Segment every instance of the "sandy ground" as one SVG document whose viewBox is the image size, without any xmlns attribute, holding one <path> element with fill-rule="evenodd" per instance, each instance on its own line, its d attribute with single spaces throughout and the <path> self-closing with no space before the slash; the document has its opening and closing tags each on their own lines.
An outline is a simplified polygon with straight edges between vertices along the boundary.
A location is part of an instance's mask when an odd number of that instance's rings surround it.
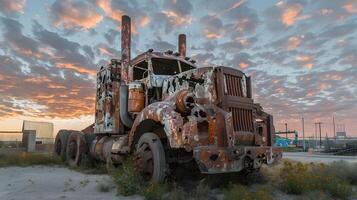
<svg viewBox="0 0 357 200">
<path fill-rule="evenodd" d="M 305 152 L 284 152 L 283 154 L 283 158 L 287 158 L 292 160 L 304 162 L 316 162 L 329 163 L 337 161 L 341 161 L 341 160 L 352 163 L 357 163 L 357 156 L 343 156 L 325 155 L 313 154 Z"/>
<path fill-rule="evenodd" d="M 117 196 L 115 188 L 111 188 L 109 192 L 101 192 L 98 188 L 100 184 L 113 185 L 115 184 L 110 184 L 112 181 L 108 175 L 86 175 L 66 168 L 58 167 L 51 167 L 35 166 L 33 167 L 14 167 L 0 168 L 0 200 L 40 200 L 44 199 L 52 200 L 56 199 L 91 200 L 97 199 L 106 200 L 120 199 L 118 200 L 141 200 L 142 198 L 137 196 L 127 197 Z"/>
</svg>

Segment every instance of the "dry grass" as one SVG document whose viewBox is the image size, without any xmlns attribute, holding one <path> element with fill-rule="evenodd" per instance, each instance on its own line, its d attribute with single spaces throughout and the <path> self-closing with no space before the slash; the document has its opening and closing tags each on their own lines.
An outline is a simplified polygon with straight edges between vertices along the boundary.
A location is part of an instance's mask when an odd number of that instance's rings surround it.
<svg viewBox="0 0 357 200">
<path fill-rule="evenodd" d="M 204 181 L 197 181 L 197 187 L 186 191 L 174 184 L 154 184 L 145 182 L 140 175 L 134 168 L 131 159 L 127 159 L 118 169 L 110 173 L 116 185 L 118 193 L 125 196 L 138 194 L 143 196 L 147 199 L 163 199 L 178 200 L 183 199 L 187 200 L 194 199 L 208 199 L 211 188 L 217 188 L 217 180 L 219 184 L 220 191 L 222 191 L 225 199 L 268 200 L 273 199 L 275 191 L 279 190 L 287 194 L 293 194 L 301 196 L 302 199 L 349 199 L 353 194 L 353 185 L 357 184 L 357 164 L 353 164 L 345 162 L 337 162 L 329 164 L 319 164 L 294 162 L 286 160 L 282 163 L 273 167 L 262 167 L 260 175 L 260 180 L 253 183 L 247 183 L 235 181 L 230 180 L 241 179 L 244 177 L 229 175 L 230 179 L 221 178 L 214 177 L 214 181 L 208 178 Z M 15 153 L 10 155 L 6 154 L 0 154 L 0 167 L 19 166 L 23 167 L 35 165 L 64 165 L 60 158 L 48 154 L 30 153 Z M 96 164 L 94 165 L 81 166 L 72 169 L 88 174 L 101 174 L 106 173 L 105 165 Z M 98 186 L 98 190 L 105 192 L 110 188 L 109 185 L 102 184 Z M 227 184 L 220 184 L 224 182 Z"/>
<path fill-rule="evenodd" d="M 253 189 L 243 185 L 233 185 L 224 191 L 224 199 L 227 200 L 235 199 L 250 200 L 273 200 L 272 191 L 268 186 L 258 186 L 257 188 Z"/>
<path fill-rule="evenodd" d="M 36 153 L 28 153 L 22 152 L 24 153 L 8 154 L 0 154 L 0 167 L 18 166 L 23 167 L 35 165 L 63 165 L 63 163 L 59 158 L 55 157 L 50 154 Z"/>
<path fill-rule="evenodd" d="M 224 199 L 266 200 L 274 199 L 274 195 L 275 191 L 280 190 L 285 193 L 297 195 L 304 199 L 347 199 L 353 195 L 353 192 L 351 184 L 356 182 L 355 166 L 347 163 L 332 163 L 331 165 L 321 164 L 308 164 L 288 161 L 284 161 L 282 164 L 272 167 L 264 167 L 261 171 L 261 180 L 255 183 L 248 183 L 248 185 L 241 185 L 245 182 L 232 182 L 227 186 L 225 185 L 220 188 L 224 195 Z M 174 185 L 151 184 L 145 183 L 140 176 L 134 169 L 131 162 L 126 162 L 113 176 L 118 188 L 118 192 L 123 195 L 131 195 L 138 194 L 142 195 L 147 199 L 168 199 L 172 200 L 208 199 L 211 188 L 217 187 L 210 181 L 199 181 L 197 187 L 188 191 Z"/>
<path fill-rule="evenodd" d="M 293 194 L 300 195 L 310 193 L 314 191 L 320 191 L 328 194 L 335 198 L 346 199 L 350 197 L 353 193 L 352 189 L 351 182 L 347 177 L 347 175 L 343 175 L 341 171 L 336 168 L 335 164 L 329 165 L 323 164 L 305 163 L 285 161 L 282 166 L 278 169 L 278 173 L 272 180 L 276 187 L 289 194 Z M 349 172 L 344 171 L 345 174 Z"/>
<path fill-rule="evenodd" d="M 117 185 L 117 189 L 120 194 L 126 196 L 134 195 L 135 194 L 142 194 L 146 186 L 146 184 L 142 177 L 134 168 L 133 164 L 132 159 L 127 159 L 119 168 L 118 170 L 113 170 L 110 175 L 113 177 L 114 181 Z"/>
</svg>

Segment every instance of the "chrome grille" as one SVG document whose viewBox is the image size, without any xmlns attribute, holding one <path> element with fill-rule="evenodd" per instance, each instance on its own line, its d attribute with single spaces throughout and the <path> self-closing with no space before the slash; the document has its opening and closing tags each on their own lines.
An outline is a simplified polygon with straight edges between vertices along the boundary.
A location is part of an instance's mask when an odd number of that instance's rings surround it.
<svg viewBox="0 0 357 200">
<path fill-rule="evenodd" d="M 225 82 L 225 91 L 227 95 L 233 96 L 237 96 L 241 97 L 243 96 L 241 84 L 241 78 L 233 75 L 228 74 L 224 74 Z"/>
<path fill-rule="evenodd" d="M 234 107 L 229 107 L 229 111 L 232 112 L 233 122 L 234 131 L 241 131 L 254 132 L 253 116 L 252 111 L 251 109 L 238 108 Z"/>
</svg>

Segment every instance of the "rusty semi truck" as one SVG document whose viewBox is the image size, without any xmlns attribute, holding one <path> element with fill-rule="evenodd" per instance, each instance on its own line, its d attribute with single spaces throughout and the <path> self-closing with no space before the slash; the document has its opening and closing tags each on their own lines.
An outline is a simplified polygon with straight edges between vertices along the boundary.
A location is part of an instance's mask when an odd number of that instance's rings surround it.
<svg viewBox="0 0 357 200">
<path fill-rule="evenodd" d="M 198 67 L 192 59 L 186 56 L 186 38 L 185 34 L 180 34 L 178 40 L 178 52 L 169 51 L 163 52 L 156 52 L 151 49 L 131 59 L 131 19 L 127 16 L 122 16 L 121 45 L 121 59 L 112 59 L 109 65 L 100 68 L 97 77 L 95 123 L 82 131 L 60 130 L 56 137 L 55 146 L 55 154 L 59 155 L 71 165 L 79 165 L 85 157 L 98 161 L 105 162 L 110 166 L 120 165 L 127 156 L 132 155 L 135 166 L 147 181 L 163 182 L 168 173 L 170 164 L 190 162 L 196 163 L 200 172 L 208 174 L 258 170 L 262 164 L 271 164 L 279 160 L 282 156 L 281 149 L 272 146 L 274 128 L 272 116 L 264 111 L 260 105 L 255 103 L 252 98 L 251 78 L 239 70 L 223 66 L 205 67 Z"/>
</svg>

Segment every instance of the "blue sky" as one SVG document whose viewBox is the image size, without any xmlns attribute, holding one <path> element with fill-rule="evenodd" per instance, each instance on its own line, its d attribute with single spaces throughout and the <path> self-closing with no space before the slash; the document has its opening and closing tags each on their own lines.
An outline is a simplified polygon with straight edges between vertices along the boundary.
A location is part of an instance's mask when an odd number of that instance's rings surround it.
<svg viewBox="0 0 357 200">
<path fill-rule="evenodd" d="M 49 1 L 21 0 L 0 0 L 0 113 L 4 130 L 19 129 L 22 119 L 37 119 L 54 122 L 57 129 L 67 127 L 79 129 L 93 122 L 94 104 L 94 77 L 97 67 L 105 64 L 112 58 L 120 58 L 120 15 L 126 14 L 132 17 L 133 25 L 132 51 L 133 56 L 150 48 L 160 51 L 177 48 L 177 34 L 187 33 L 188 54 L 196 59 L 200 66 L 217 65 L 224 65 L 242 70 L 253 77 L 253 88 L 255 101 L 261 103 L 266 110 L 274 115 L 277 129 L 283 129 L 285 121 L 289 124 L 289 128 L 301 130 L 301 117 L 305 116 L 308 135 L 313 133 L 313 122 L 323 121 L 323 132 L 332 135 L 332 114 L 336 117 L 337 123 L 344 124 L 350 134 L 357 135 L 357 91 L 356 87 L 357 81 L 357 0 L 298 0 L 276 1 L 242 0 L 226 1 L 204 0 L 191 1 L 185 0 L 112 1 L 108 0 L 53 0 Z"/>
</svg>

